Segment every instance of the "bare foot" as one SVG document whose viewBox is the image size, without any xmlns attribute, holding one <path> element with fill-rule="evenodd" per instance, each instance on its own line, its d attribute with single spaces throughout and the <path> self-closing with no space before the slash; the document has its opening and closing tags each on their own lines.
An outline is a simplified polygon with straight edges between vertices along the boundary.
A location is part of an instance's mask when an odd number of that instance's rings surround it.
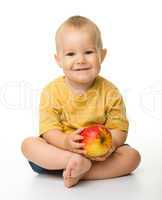
<svg viewBox="0 0 162 200">
<path fill-rule="evenodd" d="M 81 178 L 83 176 L 73 177 L 66 177 L 65 172 L 65 170 L 63 174 L 64 180 L 64 185 L 69 188 L 77 184 Z"/>
<path fill-rule="evenodd" d="M 90 169 L 91 165 L 91 161 L 84 157 L 80 155 L 76 154 L 73 156 L 72 156 L 68 163 L 67 168 L 66 166 L 66 171 L 65 169 L 63 175 L 64 179 L 64 183 L 66 187 L 71 187 L 77 184 L 78 182 L 85 173 Z"/>
</svg>

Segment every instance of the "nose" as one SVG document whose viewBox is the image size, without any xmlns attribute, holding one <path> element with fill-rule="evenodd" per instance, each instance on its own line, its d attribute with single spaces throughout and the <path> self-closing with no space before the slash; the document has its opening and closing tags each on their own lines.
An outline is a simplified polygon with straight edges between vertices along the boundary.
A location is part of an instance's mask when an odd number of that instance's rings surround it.
<svg viewBox="0 0 162 200">
<path fill-rule="evenodd" d="M 85 63 L 85 58 L 83 54 L 78 54 L 76 62 L 78 63 L 76 64 L 81 64 Z"/>
</svg>

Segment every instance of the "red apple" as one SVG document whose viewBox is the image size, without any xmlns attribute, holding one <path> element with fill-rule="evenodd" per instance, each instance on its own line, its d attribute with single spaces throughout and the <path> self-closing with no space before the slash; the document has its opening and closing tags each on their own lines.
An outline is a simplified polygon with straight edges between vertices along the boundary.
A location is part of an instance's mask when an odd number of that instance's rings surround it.
<svg viewBox="0 0 162 200">
<path fill-rule="evenodd" d="M 104 125 L 96 124 L 86 128 L 80 133 L 84 138 L 82 142 L 85 143 L 84 149 L 86 150 L 86 155 L 89 157 L 95 157 L 102 156 L 109 152 L 112 147 L 112 137 L 110 132 Z"/>
</svg>

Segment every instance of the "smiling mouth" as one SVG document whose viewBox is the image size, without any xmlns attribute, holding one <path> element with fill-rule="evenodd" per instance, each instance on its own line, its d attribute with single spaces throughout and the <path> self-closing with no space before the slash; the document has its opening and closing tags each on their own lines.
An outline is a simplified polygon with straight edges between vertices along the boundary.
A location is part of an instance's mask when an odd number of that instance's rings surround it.
<svg viewBox="0 0 162 200">
<path fill-rule="evenodd" d="M 84 68 L 80 69 L 74 69 L 74 71 L 80 71 L 89 70 L 91 68 Z"/>
</svg>

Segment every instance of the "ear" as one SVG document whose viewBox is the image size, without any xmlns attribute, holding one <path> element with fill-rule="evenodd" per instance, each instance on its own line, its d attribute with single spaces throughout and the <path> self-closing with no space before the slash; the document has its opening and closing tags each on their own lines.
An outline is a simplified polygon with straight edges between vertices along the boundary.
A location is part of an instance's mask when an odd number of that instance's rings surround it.
<svg viewBox="0 0 162 200">
<path fill-rule="evenodd" d="M 55 54 L 54 56 L 55 60 L 59 67 L 60 66 L 61 68 L 61 63 L 60 58 L 58 54 Z"/>
<path fill-rule="evenodd" d="M 105 58 L 107 53 L 107 49 L 101 49 L 101 64 L 103 62 Z"/>
</svg>

